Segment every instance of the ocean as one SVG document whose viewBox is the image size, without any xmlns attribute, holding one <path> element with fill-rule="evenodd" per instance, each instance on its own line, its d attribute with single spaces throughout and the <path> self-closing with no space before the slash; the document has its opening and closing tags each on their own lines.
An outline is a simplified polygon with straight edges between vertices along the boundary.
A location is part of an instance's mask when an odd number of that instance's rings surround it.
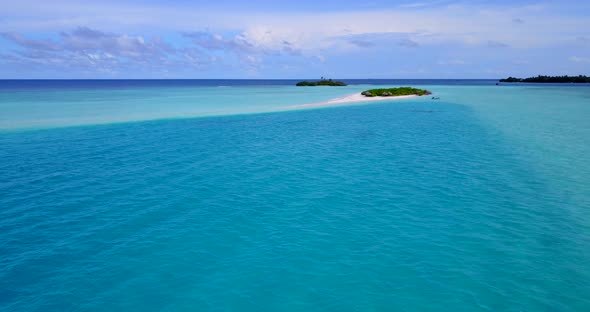
<svg viewBox="0 0 590 312">
<path fill-rule="evenodd" d="M 494 80 L 349 80 L 349 87 L 294 87 L 291 80 L 0 81 L 0 311 L 590 311 L 590 85 L 496 85 Z M 296 110 L 295 105 L 319 102 L 378 86 L 405 86 L 430 89 L 440 100 L 427 97 Z"/>
</svg>

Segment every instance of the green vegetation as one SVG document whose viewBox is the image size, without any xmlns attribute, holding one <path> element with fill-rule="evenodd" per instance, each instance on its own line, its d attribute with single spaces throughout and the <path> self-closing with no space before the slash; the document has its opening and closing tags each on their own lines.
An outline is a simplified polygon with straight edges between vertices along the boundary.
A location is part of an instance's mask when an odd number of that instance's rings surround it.
<svg viewBox="0 0 590 312">
<path fill-rule="evenodd" d="M 362 92 L 361 94 L 368 97 L 383 96 L 397 96 L 412 95 L 416 95 L 420 96 L 433 94 L 430 91 L 426 90 L 409 87 L 400 87 L 398 88 L 387 88 L 373 89 Z"/>
<path fill-rule="evenodd" d="M 324 79 L 322 76 L 322 79 L 318 81 L 302 81 L 297 83 L 296 86 L 346 86 L 347 84 L 341 81 L 335 81 L 331 79 Z"/>
<path fill-rule="evenodd" d="M 577 76 L 542 76 L 540 75 L 536 77 L 522 78 L 509 77 L 505 79 L 501 79 L 500 82 L 506 82 L 511 83 L 515 82 L 534 83 L 590 83 L 590 77 L 585 76 L 581 75 Z"/>
</svg>

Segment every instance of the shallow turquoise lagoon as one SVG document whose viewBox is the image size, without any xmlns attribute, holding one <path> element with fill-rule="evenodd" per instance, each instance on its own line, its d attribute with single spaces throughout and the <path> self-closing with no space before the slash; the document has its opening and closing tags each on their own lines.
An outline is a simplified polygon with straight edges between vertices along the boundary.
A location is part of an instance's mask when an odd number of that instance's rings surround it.
<svg viewBox="0 0 590 312">
<path fill-rule="evenodd" d="M 66 90 L 53 88 L 0 92 L 0 307 L 1 311 L 589 311 L 590 303 L 590 87 L 548 86 L 428 85 L 442 100 L 423 98 L 306 110 L 281 111 L 291 105 L 322 101 L 368 87 L 299 89 L 287 86 L 257 86 L 182 88 L 167 87 Z M 227 116 L 182 118 L 214 114 Z"/>
</svg>

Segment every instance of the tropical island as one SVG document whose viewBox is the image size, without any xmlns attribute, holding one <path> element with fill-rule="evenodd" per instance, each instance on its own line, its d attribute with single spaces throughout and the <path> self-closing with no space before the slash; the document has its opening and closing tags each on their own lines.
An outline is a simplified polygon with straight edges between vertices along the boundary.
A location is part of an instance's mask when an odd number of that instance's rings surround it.
<svg viewBox="0 0 590 312">
<path fill-rule="evenodd" d="M 376 97 L 378 96 L 383 97 L 416 95 L 417 96 L 429 95 L 432 94 L 430 91 L 426 90 L 409 87 L 401 87 L 397 88 L 386 88 L 372 89 L 364 91 L 360 94 L 366 97 Z"/>
<path fill-rule="evenodd" d="M 297 83 L 296 86 L 346 86 L 347 84 L 341 81 L 337 81 L 330 79 L 324 79 L 323 77 L 318 81 L 302 81 Z"/>
<path fill-rule="evenodd" d="M 291 106 L 294 108 L 301 108 L 316 107 L 336 105 L 377 101 L 386 101 L 401 100 L 426 95 L 432 94 L 430 91 L 426 90 L 409 87 L 400 87 L 398 88 L 386 88 L 366 90 L 361 93 L 355 93 L 325 101 Z M 433 97 L 433 99 L 440 99 L 437 97 Z"/>
<path fill-rule="evenodd" d="M 566 76 L 568 75 L 560 76 L 548 76 L 540 75 L 536 77 L 522 78 L 509 77 L 505 79 L 500 79 L 499 82 L 516 83 L 520 82 L 527 83 L 590 83 L 590 77 L 582 75 L 576 76 Z"/>
</svg>

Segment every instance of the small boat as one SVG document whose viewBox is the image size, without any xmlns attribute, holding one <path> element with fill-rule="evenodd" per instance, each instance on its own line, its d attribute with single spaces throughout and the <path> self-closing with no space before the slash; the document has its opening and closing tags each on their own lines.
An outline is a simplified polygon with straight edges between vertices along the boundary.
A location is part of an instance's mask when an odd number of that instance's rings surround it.
<svg viewBox="0 0 590 312">
<path fill-rule="evenodd" d="M 440 97 L 432 97 L 432 100 L 440 100 Z"/>
</svg>

